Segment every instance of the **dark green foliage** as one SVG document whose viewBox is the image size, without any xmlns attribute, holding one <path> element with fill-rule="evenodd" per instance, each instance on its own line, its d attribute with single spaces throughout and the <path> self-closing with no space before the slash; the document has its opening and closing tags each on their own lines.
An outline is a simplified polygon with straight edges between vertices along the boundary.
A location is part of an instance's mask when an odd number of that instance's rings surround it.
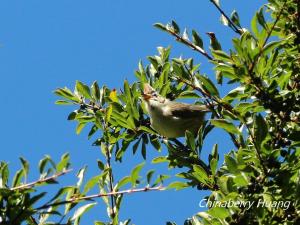
<svg viewBox="0 0 300 225">
<path fill-rule="evenodd" d="M 291 0 L 287 1 L 271 0 L 256 13 L 251 22 L 251 29 L 243 28 L 238 13 L 234 10 L 229 17 L 221 9 L 218 1 L 210 0 L 222 14 L 221 22 L 240 35 L 232 39 L 232 49 L 227 52 L 222 51 L 220 43 L 216 44 L 213 33 L 209 33 L 212 48 L 205 47 L 199 33 L 193 29 L 190 38 L 186 29 L 182 31 L 175 20 L 166 25 L 158 23 L 154 26 L 176 38 L 176 40 L 202 55 L 214 65 L 215 76 L 208 76 L 201 73 L 199 64 L 195 64 L 192 58 L 170 58 L 170 48 L 159 47 L 157 55 L 149 56 L 146 67 L 140 62 L 135 73 L 137 81 L 132 84 L 125 80 L 120 90 L 110 89 L 95 82 L 90 87 L 77 80 L 73 91 L 67 88 L 58 88 L 54 93 L 63 98 L 56 103 L 62 105 L 75 105 L 75 110 L 69 114 L 68 119 L 79 123 L 75 131 L 79 134 L 90 122 L 88 137 L 95 139 L 93 144 L 101 149 L 102 154 L 96 162 L 100 173 L 84 182 L 86 166 L 77 173 L 78 181 L 76 185 L 60 188 L 48 202 L 40 204 L 40 200 L 45 199 L 46 192 L 38 192 L 38 186 L 56 183 L 57 177 L 64 174 L 69 166 L 69 155 L 65 153 L 57 165 L 48 155 L 39 162 L 40 178 L 30 186 L 28 181 L 29 163 L 20 157 L 22 167 L 10 181 L 8 165 L 2 161 L 0 165 L 0 218 L 3 224 L 21 224 L 24 220 L 29 224 L 51 224 L 53 214 L 61 216 L 67 224 L 79 224 L 81 216 L 96 204 L 88 202 L 77 208 L 79 202 L 101 197 L 107 207 L 109 222 L 97 221 L 96 225 L 110 224 L 119 225 L 119 212 L 124 194 L 128 193 L 153 190 L 163 190 L 165 185 L 169 189 L 195 188 L 199 190 L 210 190 L 210 193 L 203 202 L 220 204 L 207 204 L 207 211 L 201 211 L 185 221 L 184 224 L 299 224 L 300 172 L 300 55 L 299 51 L 300 37 L 300 7 L 298 1 Z M 185 143 L 175 139 L 165 139 L 151 128 L 149 117 L 141 100 L 142 85 L 147 82 L 160 93 L 159 94 L 172 100 L 186 98 L 194 100 L 196 104 L 206 104 L 211 110 L 211 118 L 203 124 L 196 137 L 188 131 L 185 135 Z M 165 163 L 170 169 L 181 168 L 181 172 L 168 183 L 169 175 L 155 174 L 155 169 L 142 174 L 144 163 L 133 166 L 131 173 L 118 181 L 114 180 L 114 171 L 111 162 L 114 160 L 122 163 L 122 159 L 129 151 L 141 155 L 145 160 L 151 150 L 160 151 L 165 148 L 167 152 L 152 160 L 153 166 L 157 163 Z M 234 149 L 227 149 L 223 164 L 220 160 L 218 148 L 226 149 L 226 146 L 215 144 L 206 161 L 201 155 L 203 143 L 213 129 L 223 129 L 234 144 Z M 224 82 L 235 84 L 235 88 L 222 97 L 218 90 Z M 233 205 L 228 203 L 248 203 L 253 205 Z M 94 191 L 101 194 L 88 195 Z M 130 219 L 121 224 L 130 224 Z M 75 213 L 69 215 L 75 206 Z"/>
</svg>

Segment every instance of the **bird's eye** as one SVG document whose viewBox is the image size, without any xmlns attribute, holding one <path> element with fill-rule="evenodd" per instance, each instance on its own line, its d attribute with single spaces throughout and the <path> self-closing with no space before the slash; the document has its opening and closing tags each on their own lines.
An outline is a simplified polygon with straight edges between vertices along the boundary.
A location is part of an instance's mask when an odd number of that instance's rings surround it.
<svg viewBox="0 0 300 225">
<path fill-rule="evenodd" d="M 157 97 L 158 96 L 156 92 L 153 92 L 152 95 L 153 97 Z"/>
</svg>

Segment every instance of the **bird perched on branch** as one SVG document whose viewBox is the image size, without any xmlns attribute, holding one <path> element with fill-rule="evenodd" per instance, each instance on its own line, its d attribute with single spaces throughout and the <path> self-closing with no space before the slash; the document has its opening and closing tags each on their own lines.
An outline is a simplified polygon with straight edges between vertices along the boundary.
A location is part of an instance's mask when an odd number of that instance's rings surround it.
<svg viewBox="0 0 300 225">
<path fill-rule="evenodd" d="M 205 115 L 209 110 L 206 105 L 196 105 L 171 101 L 159 95 L 148 83 L 144 84 L 144 88 L 142 96 L 149 114 L 152 128 L 155 130 L 161 135 L 168 138 L 174 138 L 178 137 L 185 136 L 185 131 L 187 130 L 196 135 L 199 129 L 203 123 Z"/>
<path fill-rule="evenodd" d="M 213 50 L 219 50 L 223 49 L 221 47 L 221 45 L 217 39 L 215 33 L 211 32 L 207 32 L 206 34 L 210 37 L 210 44 Z"/>
</svg>

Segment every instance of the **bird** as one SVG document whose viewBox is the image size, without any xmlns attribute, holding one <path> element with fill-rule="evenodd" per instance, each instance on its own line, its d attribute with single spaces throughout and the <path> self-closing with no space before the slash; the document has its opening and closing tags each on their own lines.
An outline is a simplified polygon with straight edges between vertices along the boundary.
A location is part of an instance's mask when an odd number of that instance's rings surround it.
<svg viewBox="0 0 300 225">
<path fill-rule="evenodd" d="M 206 105 L 197 105 L 178 102 L 170 100 L 161 96 L 147 83 L 145 83 L 143 89 L 142 97 L 145 103 L 145 107 L 148 113 L 149 113 L 151 126 L 154 130 L 162 136 L 168 138 L 175 138 L 184 136 L 187 130 L 196 136 L 205 119 L 205 114 L 210 111 Z"/>
<path fill-rule="evenodd" d="M 205 33 L 209 36 L 210 40 L 210 44 L 213 50 L 222 50 L 221 45 L 217 39 L 215 33 L 211 32 L 209 32 Z"/>
</svg>

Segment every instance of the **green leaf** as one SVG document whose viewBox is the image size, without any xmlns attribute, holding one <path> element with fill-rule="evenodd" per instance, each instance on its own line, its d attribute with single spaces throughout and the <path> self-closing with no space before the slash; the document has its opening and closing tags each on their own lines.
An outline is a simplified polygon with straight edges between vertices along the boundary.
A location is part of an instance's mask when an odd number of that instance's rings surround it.
<svg viewBox="0 0 300 225">
<path fill-rule="evenodd" d="M 213 175 L 215 175 L 217 170 L 218 161 L 214 158 L 213 157 L 210 161 L 210 167 Z"/>
<path fill-rule="evenodd" d="M 90 115 L 77 114 L 76 118 L 75 118 L 79 123 L 83 123 L 94 122 L 95 118 L 94 116 Z"/>
<path fill-rule="evenodd" d="M 98 84 L 97 81 L 94 81 L 91 87 L 91 93 L 94 100 L 99 101 L 100 101 L 100 89 Z"/>
<path fill-rule="evenodd" d="M 165 27 L 166 26 L 161 23 L 155 23 L 153 26 L 161 30 L 166 31 L 167 31 L 167 28 Z"/>
<path fill-rule="evenodd" d="M 177 98 L 179 99 L 183 99 L 188 98 L 188 99 L 195 98 L 199 99 L 200 97 L 198 94 L 193 91 L 185 91 L 181 92 Z"/>
<path fill-rule="evenodd" d="M 57 164 L 56 168 L 57 172 L 60 172 L 69 167 L 69 162 L 70 158 L 69 153 L 64 153 L 66 154 L 62 155 L 60 162 Z"/>
<path fill-rule="evenodd" d="M 117 92 L 114 88 L 110 93 L 109 95 L 109 99 L 114 102 L 118 103 L 119 101 L 117 96 Z"/>
<path fill-rule="evenodd" d="M 81 122 L 83 123 L 78 123 L 78 125 L 76 127 L 76 134 L 79 135 L 84 127 L 86 126 L 86 122 Z"/>
<path fill-rule="evenodd" d="M 110 104 L 107 108 L 106 112 L 105 113 L 105 123 L 108 124 L 110 120 L 113 110 L 113 106 Z"/>
<path fill-rule="evenodd" d="M 214 144 L 211 155 L 212 155 L 213 158 L 217 160 L 219 159 L 218 148 L 218 144 Z"/>
<path fill-rule="evenodd" d="M 150 128 L 149 128 L 145 126 L 140 126 L 138 129 L 138 130 L 148 132 L 146 133 L 152 134 L 156 136 L 157 134 L 155 131 Z"/>
<path fill-rule="evenodd" d="M 99 221 L 95 221 L 94 224 L 95 225 L 107 225 L 107 223 Z"/>
<path fill-rule="evenodd" d="M 196 179 L 200 182 L 205 184 L 209 184 L 209 180 L 210 180 L 206 171 L 201 166 L 197 165 L 193 165 L 193 168 L 194 172 L 192 173 Z"/>
<path fill-rule="evenodd" d="M 155 174 L 155 170 L 152 170 L 148 171 L 146 176 L 147 178 L 147 182 L 149 185 L 151 181 L 151 177 L 152 179 L 154 172 Z"/>
<path fill-rule="evenodd" d="M 259 24 L 266 30 L 268 30 L 267 24 L 264 17 L 263 11 L 263 7 L 262 6 L 257 14 L 257 19 Z"/>
<path fill-rule="evenodd" d="M 72 218 L 71 219 L 71 220 L 75 220 L 79 218 L 86 212 L 91 209 L 91 208 L 97 204 L 96 202 L 94 203 L 90 203 L 82 206 L 76 210 Z"/>
<path fill-rule="evenodd" d="M 216 207 L 218 206 L 211 208 L 207 211 L 207 213 L 216 218 L 223 219 L 224 219 L 229 216 L 230 216 L 230 214 L 228 210 L 229 209 L 227 209 L 224 207 Z"/>
<path fill-rule="evenodd" d="M 255 139 L 256 143 L 260 146 L 263 141 L 266 137 L 268 133 L 268 127 L 266 122 L 262 116 L 261 114 L 257 114 L 259 115 L 255 115 L 254 120 L 254 131 Z"/>
<path fill-rule="evenodd" d="M 41 175 L 44 171 L 46 164 L 51 160 L 50 156 L 46 155 L 44 158 L 39 161 L 39 171 Z"/>
<path fill-rule="evenodd" d="M 180 190 L 186 188 L 190 186 L 190 184 L 189 186 L 186 182 L 182 182 L 176 181 L 174 182 L 173 182 L 170 184 L 169 184 L 167 188 L 170 189 Z"/>
<path fill-rule="evenodd" d="M 239 128 L 238 130 L 233 124 L 226 120 L 222 119 L 212 119 L 211 122 L 214 126 L 221 128 L 230 133 L 235 134 L 240 134 Z"/>
<path fill-rule="evenodd" d="M 228 169 L 230 173 L 235 174 L 240 174 L 240 170 L 239 172 L 238 167 L 236 160 L 230 156 L 229 155 L 225 155 L 225 162 Z"/>
<path fill-rule="evenodd" d="M 229 22 L 227 18 L 222 14 L 220 18 L 220 21 L 223 25 L 228 26 L 229 26 Z"/>
<path fill-rule="evenodd" d="M 194 44 L 202 49 L 203 49 L 203 42 L 200 36 L 197 32 L 198 31 L 192 30 L 192 34 L 193 42 Z"/>
<path fill-rule="evenodd" d="M 142 141 L 142 146 L 141 153 L 144 160 L 146 160 L 146 145 L 148 142 L 147 136 L 142 136 L 147 138 L 143 138 Z"/>
<path fill-rule="evenodd" d="M 137 183 L 138 177 L 139 179 L 139 174 L 141 170 L 145 164 L 145 162 L 143 162 L 139 164 L 131 171 L 131 175 L 130 175 L 132 186 L 135 187 Z"/>
<path fill-rule="evenodd" d="M 188 79 L 186 80 L 190 79 L 190 76 L 183 67 L 183 65 L 177 63 L 173 63 L 173 71 L 176 77 L 177 76 L 181 78 L 186 79 Z M 173 61 L 175 61 L 174 58 Z"/>
<path fill-rule="evenodd" d="M 233 62 L 232 58 L 223 51 L 221 50 L 213 50 L 211 51 L 214 58 L 218 60 L 221 60 L 225 62 L 229 62 L 231 63 Z"/>
<path fill-rule="evenodd" d="M 73 103 L 69 101 L 63 100 L 57 100 L 55 103 L 55 104 L 60 105 L 72 105 Z"/>
<path fill-rule="evenodd" d="M 80 187 L 83 181 L 84 177 L 87 167 L 88 166 L 85 166 L 79 170 L 76 176 L 77 176 L 78 180 L 76 186 L 79 187 Z"/>
<path fill-rule="evenodd" d="M 129 225 L 131 221 L 131 219 L 129 219 L 125 221 L 120 223 L 120 225 Z"/>
<path fill-rule="evenodd" d="M 231 21 L 237 26 L 241 28 L 239 15 L 238 14 L 236 10 L 233 10 L 233 11 L 230 16 Z"/>
<path fill-rule="evenodd" d="M 60 197 L 65 194 L 69 191 L 74 190 L 74 187 L 67 186 L 69 187 L 64 187 L 58 190 L 56 194 L 49 200 L 49 204 L 50 203 L 53 201 L 55 201 Z"/>
<path fill-rule="evenodd" d="M 177 225 L 177 224 L 173 222 L 168 221 L 167 220 L 166 225 Z"/>
<path fill-rule="evenodd" d="M 180 32 L 180 29 L 177 23 L 176 23 L 173 19 L 171 23 L 173 28 L 174 28 L 174 32 L 177 34 L 181 33 Z"/>
<path fill-rule="evenodd" d="M 132 148 L 133 152 L 133 154 L 135 154 L 142 139 L 140 137 L 133 146 Z"/>
<path fill-rule="evenodd" d="M 281 45 L 282 45 L 282 44 L 284 40 L 280 40 L 278 41 L 272 41 L 265 45 L 262 50 L 261 53 L 265 55 L 267 55 L 271 52 L 273 51 Z"/>
<path fill-rule="evenodd" d="M 242 174 L 241 174 L 239 175 L 238 175 L 233 178 L 234 182 L 237 186 L 244 187 L 249 185 L 249 181 L 248 183 L 247 176 Z"/>
<path fill-rule="evenodd" d="M 98 129 L 99 128 L 95 125 L 93 125 L 88 134 L 88 139 L 89 139 L 95 134 Z"/>
<path fill-rule="evenodd" d="M 226 103 L 228 101 L 230 104 L 233 100 L 238 99 L 240 98 L 238 97 L 245 97 L 249 95 L 243 93 L 245 92 L 245 87 L 238 87 L 234 89 L 229 92 L 223 99 Z"/>
<path fill-rule="evenodd" d="M 151 144 L 156 150 L 160 151 L 161 149 L 161 145 L 159 139 L 155 136 L 150 136 L 150 142 Z"/>
<path fill-rule="evenodd" d="M 129 84 L 127 80 L 125 80 L 124 83 L 124 91 L 126 98 L 126 111 L 128 112 L 129 116 L 136 119 L 137 120 L 139 120 L 139 114 L 137 109 L 138 108 L 133 106 L 133 100 L 132 95 Z M 134 125 L 134 122 L 133 123 Z"/>
<path fill-rule="evenodd" d="M 55 94 L 62 97 L 67 99 L 70 100 L 77 102 L 80 102 L 80 99 L 71 92 L 71 90 L 69 90 L 69 89 L 65 87 L 66 88 L 59 88 L 54 91 Z"/>
<path fill-rule="evenodd" d="M 75 87 L 78 93 L 80 94 L 87 99 L 91 99 L 92 98 L 89 87 L 81 82 L 77 80 L 76 83 Z"/>
<path fill-rule="evenodd" d="M 131 183 L 131 177 L 130 176 L 126 176 L 124 177 L 116 184 L 116 188 L 115 188 L 117 192 L 122 186 L 123 186 L 129 183 L 130 181 Z"/>
<path fill-rule="evenodd" d="M 105 166 L 103 162 L 99 160 L 97 160 L 97 163 L 98 167 L 101 171 L 105 169 Z"/>
<path fill-rule="evenodd" d="M 86 193 L 96 185 L 102 177 L 102 175 L 103 174 L 99 175 L 93 177 L 87 181 L 85 185 L 83 190 L 83 194 L 85 194 Z"/>
<path fill-rule="evenodd" d="M 202 84 L 202 87 L 206 90 L 213 96 L 219 96 L 219 93 L 217 89 L 213 83 L 213 82 L 208 78 L 204 76 L 200 75 L 197 77 L 201 80 Z"/>
<path fill-rule="evenodd" d="M 20 169 L 22 170 L 19 170 L 16 172 L 12 182 L 12 187 L 16 187 L 16 186 L 20 185 L 22 177 L 25 175 L 24 169 Z M 4 180 L 1 182 L 4 184 L 7 182 L 3 182 L 4 181 L 6 180 L 2 179 L 4 178 L 2 175 L 1 179 Z"/>
<path fill-rule="evenodd" d="M 221 7 L 220 6 L 219 0 L 210 0 L 213 1 L 217 6 Z"/>
<path fill-rule="evenodd" d="M 130 122 L 132 121 L 128 119 L 123 116 L 123 115 L 124 114 L 128 115 L 125 113 L 119 113 L 114 110 L 113 111 L 111 117 L 111 118 L 115 120 L 118 125 L 125 128 L 133 130 L 134 128 L 134 121 Z"/>
<path fill-rule="evenodd" d="M 188 147 L 192 149 L 193 150 L 195 150 L 196 147 L 194 134 L 187 130 L 186 129 L 185 136 Z"/>
<path fill-rule="evenodd" d="M 74 120 L 75 119 L 77 115 L 77 111 L 74 111 L 69 114 L 67 119 L 70 120 Z"/>
<path fill-rule="evenodd" d="M 42 198 L 48 193 L 46 192 L 42 192 L 36 195 L 31 197 L 29 201 L 26 205 L 27 205 L 27 207 L 33 206 L 33 204 L 40 200 Z"/>
<path fill-rule="evenodd" d="M 167 156 L 160 156 L 155 158 L 152 160 L 153 165 L 154 164 L 166 162 L 170 161 L 167 159 Z"/>
<path fill-rule="evenodd" d="M 259 37 L 259 33 L 257 21 L 257 14 L 258 16 L 257 12 L 253 18 L 252 17 L 251 24 L 251 28 L 254 34 L 257 38 Z"/>
<path fill-rule="evenodd" d="M 70 199 L 74 197 L 75 196 L 73 195 L 78 193 L 78 189 L 77 187 L 73 187 L 69 189 L 68 189 L 66 193 L 66 199 Z M 77 204 L 71 203 L 69 203 L 65 205 L 64 215 L 65 214 L 66 214 Z"/>
<path fill-rule="evenodd" d="M 27 160 L 26 160 L 22 157 L 20 157 L 20 160 L 22 164 L 23 169 L 25 174 L 23 175 L 27 176 L 29 172 L 29 164 Z"/>
<path fill-rule="evenodd" d="M 132 102 L 132 94 L 131 93 L 129 84 L 127 80 L 125 80 L 124 83 L 124 92 L 126 96 L 127 100 L 127 102 Z"/>
<path fill-rule="evenodd" d="M 168 179 L 169 178 L 171 177 L 168 175 L 161 174 L 161 176 L 160 174 L 152 185 L 152 187 L 154 187 L 158 185 L 159 183 L 162 184 L 163 184 L 164 180 Z"/>
</svg>

